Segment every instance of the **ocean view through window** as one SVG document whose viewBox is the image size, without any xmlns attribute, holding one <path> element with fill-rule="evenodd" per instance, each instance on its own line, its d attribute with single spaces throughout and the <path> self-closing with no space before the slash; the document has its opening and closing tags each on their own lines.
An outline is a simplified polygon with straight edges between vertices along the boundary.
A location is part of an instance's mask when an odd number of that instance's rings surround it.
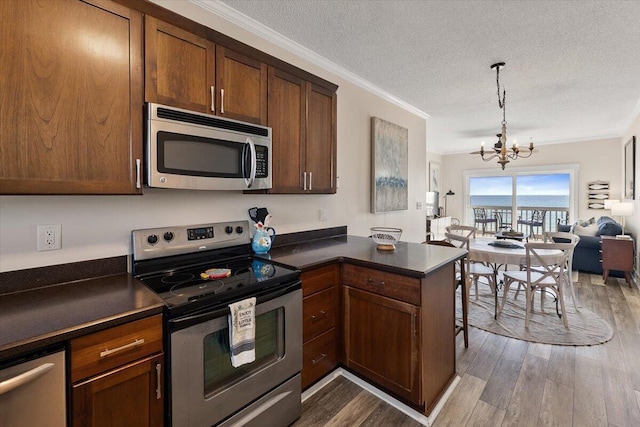
<svg viewBox="0 0 640 427">
<path fill-rule="evenodd" d="M 501 228 L 525 231 L 522 226 L 517 224 L 518 219 L 527 219 L 531 217 L 534 210 L 546 210 L 545 225 L 545 231 L 555 230 L 558 221 L 566 223 L 569 219 L 571 196 L 571 173 L 532 173 L 530 174 L 515 174 L 507 176 L 472 176 L 468 178 L 469 198 L 469 215 L 472 220 L 472 209 L 479 207 L 484 208 L 490 217 L 496 218 L 496 222 L 494 232 Z"/>
</svg>

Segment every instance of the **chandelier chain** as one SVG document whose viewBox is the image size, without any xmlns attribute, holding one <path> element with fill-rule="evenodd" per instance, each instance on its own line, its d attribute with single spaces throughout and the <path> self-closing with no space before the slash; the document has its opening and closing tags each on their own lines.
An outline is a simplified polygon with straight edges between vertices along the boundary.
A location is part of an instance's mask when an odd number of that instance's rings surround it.
<svg viewBox="0 0 640 427">
<path fill-rule="evenodd" d="M 506 91 L 503 87 L 503 91 L 502 100 L 500 97 L 500 93 L 499 74 L 500 66 L 496 66 L 496 75 L 497 93 L 499 105 L 503 112 L 503 119 L 502 124 L 506 124 Z"/>
</svg>

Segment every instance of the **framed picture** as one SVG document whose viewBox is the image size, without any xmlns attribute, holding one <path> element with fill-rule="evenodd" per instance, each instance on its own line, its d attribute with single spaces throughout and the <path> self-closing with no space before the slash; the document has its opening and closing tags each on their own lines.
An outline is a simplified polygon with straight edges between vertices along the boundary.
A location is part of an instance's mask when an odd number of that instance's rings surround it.
<svg viewBox="0 0 640 427">
<path fill-rule="evenodd" d="M 625 169 L 624 190 L 624 195 L 625 199 L 630 199 L 634 200 L 636 195 L 635 173 L 636 139 L 634 135 L 625 145 L 624 152 Z"/>
<path fill-rule="evenodd" d="M 408 210 L 408 129 L 399 126 L 376 117 L 372 117 L 372 186 L 371 213 L 377 213 L 393 211 Z"/>
<path fill-rule="evenodd" d="M 429 191 L 435 191 L 439 192 L 440 182 L 440 164 L 436 162 L 429 162 Z"/>
</svg>

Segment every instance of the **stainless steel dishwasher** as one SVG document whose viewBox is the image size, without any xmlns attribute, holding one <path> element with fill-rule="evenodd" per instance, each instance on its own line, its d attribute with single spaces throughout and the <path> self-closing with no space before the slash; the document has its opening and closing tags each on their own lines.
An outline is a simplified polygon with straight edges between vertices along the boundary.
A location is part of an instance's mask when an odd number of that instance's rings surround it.
<svg viewBox="0 0 640 427">
<path fill-rule="evenodd" d="M 58 427 L 66 425 L 65 365 L 65 351 L 61 350 L 50 354 L 38 355 L 31 359 L 16 361 L 9 365 L 0 364 L 0 427 L 37 426 L 47 426 Z"/>
</svg>

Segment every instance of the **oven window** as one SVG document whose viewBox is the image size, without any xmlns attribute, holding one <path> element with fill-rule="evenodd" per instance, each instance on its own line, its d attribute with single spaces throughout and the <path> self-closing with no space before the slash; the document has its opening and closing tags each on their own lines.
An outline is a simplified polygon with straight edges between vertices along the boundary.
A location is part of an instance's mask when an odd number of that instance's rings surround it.
<svg viewBox="0 0 640 427">
<path fill-rule="evenodd" d="M 242 177 L 241 165 L 243 149 L 243 144 L 215 139 L 176 134 L 165 132 L 159 132 L 158 137 L 159 144 L 158 155 L 158 168 L 160 172 L 173 173 L 188 175 L 220 177 Z"/>
<path fill-rule="evenodd" d="M 234 368 L 231 363 L 229 339 L 229 328 L 220 329 L 204 338 L 204 394 L 205 398 L 241 380 L 252 373 L 284 357 L 284 307 L 279 308 L 256 316 L 255 350 L 256 354 L 254 362 Z"/>
</svg>

